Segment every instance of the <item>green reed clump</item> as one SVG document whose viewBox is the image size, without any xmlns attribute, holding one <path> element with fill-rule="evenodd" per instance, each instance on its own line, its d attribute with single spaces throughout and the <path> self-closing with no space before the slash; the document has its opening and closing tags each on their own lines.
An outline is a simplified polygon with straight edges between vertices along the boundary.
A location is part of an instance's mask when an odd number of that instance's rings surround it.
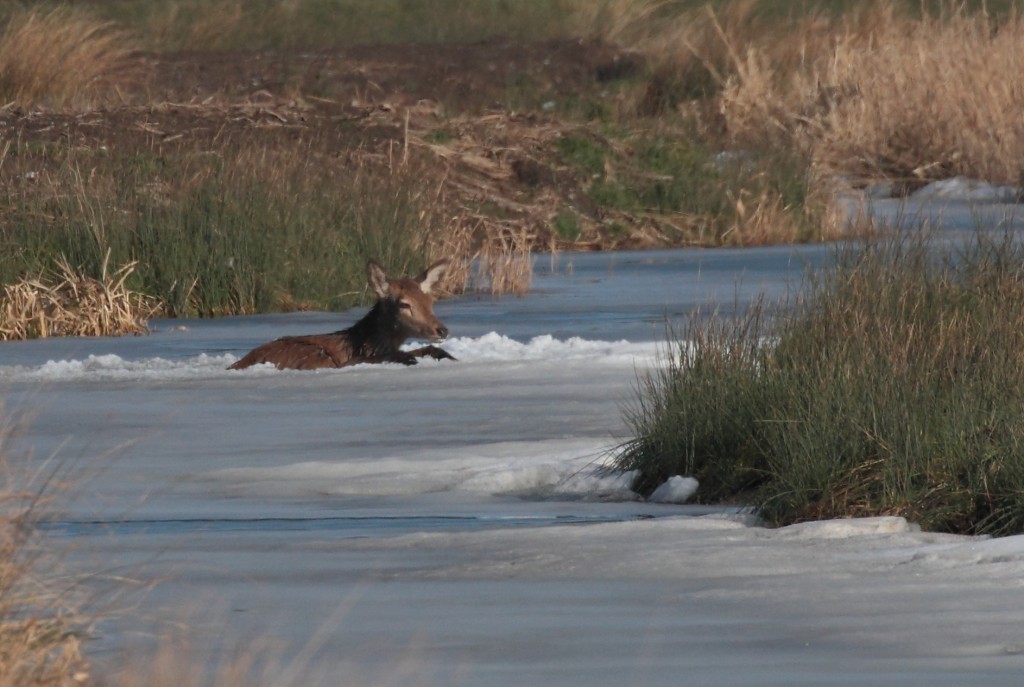
<svg viewBox="0 0 1024 687">
<path fill-rule="evenodd" d="M 1024 273 L 1024 247 L 1011 237 L 979 234 L 970 243 L 951 249 L 924 235 L 889 237 L 839 249 L 834 265 L 813 278 L 795 306 L 769 321 L 765 303 L 757 303 L 739 319 L 694 319 L 672 342 L 666 367 L 643 380 L 638 399 L 626 417 L 636 437 L 624 445 L 614 464 L 621 469 L 641 471 L 636 487 L 646 493 L 672 474 L 691 474 L 701 481 L 700 500 L 751 503 L 769 522 L 781 524 L 819 518 L 887 514 L 902 515 L 932 530 L 1004 534 L 1024 531 Z"/>
<path fill-rule="evenodd" d="M 0 259 L 0 283 L 12 283 L 25 275 L 47 271 L 62 258 L 85 276 L 98 277 L 106 260 L 115 265 L 138 262 L 128 286 L 162 302 L 166 314 L 207 316 L 305 308 L 339 309 L 359 302 L 365 290 L 364 261 L 373 256 L 397 272 L 421 267 L 429 237 L 440 227 L 439 214 L 413 168 L 391 170 L 352 165 L 328 166 L 310 150 L 251 147 L 213 155 L 189 150 L 163 154 L 144 151 L 124 155 L 75 153 L 58 166 L 8 190 L 7 206 L 11 209 L 0 226 L 0 233 L 9 249 Z"/>
</svg>

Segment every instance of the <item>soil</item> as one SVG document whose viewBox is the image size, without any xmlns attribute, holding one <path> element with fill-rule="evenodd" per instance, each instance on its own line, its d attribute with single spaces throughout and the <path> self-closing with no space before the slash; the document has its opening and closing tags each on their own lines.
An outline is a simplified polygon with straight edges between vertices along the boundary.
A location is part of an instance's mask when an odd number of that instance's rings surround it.
<svg viewBox="0 0 1024 687">
<path fill-rule="evenodd" d="M 279 140 L 310 138 L 331 155 L 345 155 L 359 149 L 393 157 L 398 149 L 433 161 L 438 180 L 445 179 L 453 201 L 479 215 L 480 222 L 528 232 L 538 247 L 605 248 L 662 245 L 671 241 L 650 219 L 615 215 L 587 200 L 588 175 L 563 163 L 557 152 L 557 139 L 573 131 L 615 146 L 602 135 L 600 125 L 579 114 L 582 108 L 599 107 L 615 96 L 614 83 L 638 78 L 645 68 L 638 58 L 597 42 L 553 41 L 530 44 L 499 42 L 453 45 L 395 45 L 355 47 L 313 52 L 265 52 L 138 54 L 108 85 L 116 103 L 79 112 L 1 110 L 0 124 L 7 140 L 59 141 L 82 146 L 183 145 L 215 146 L 220 140 L 244 138 Z M 552 229 L 556 215 L 572 212 L 579 235 L 567 236 Z"/>
</svg>

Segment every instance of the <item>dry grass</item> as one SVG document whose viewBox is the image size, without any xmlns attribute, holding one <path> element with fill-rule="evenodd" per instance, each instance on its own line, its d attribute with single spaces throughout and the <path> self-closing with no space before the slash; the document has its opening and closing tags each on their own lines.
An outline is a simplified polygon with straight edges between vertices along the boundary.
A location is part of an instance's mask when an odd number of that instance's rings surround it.
<svg viewBox="0 0 1024 687">
<path fill-rule="evenodd" d="M 0 423 L 0 687 L 63 687 L 88 682 L 88 666 L 82 655 L 79 632 L 85 624 L 75 611 L 77 604 L 68 590 L 75 587 L 60 577 L 52 552 L 47 550 L 39 539 L 36 525 L 48 516 L 55 491 L 55 473 L 47 468 L 30 467 L 28 460 L 20 460 L 11 446 L 22 423 L 5 418 Z"/>
<path fill-rule="evenodd" d="M 724 136 L 724 145 L 743 148 L 796 147 L 806 152 L 825 173 L 926 182 L 959 174 L 1000 183 L 1020 183 L 1024 169 L 1024 126 L 1017 115 L 1024 109 L 1024 17 L 1012 8 L 991 15 L 979 3 L 922 3 L 882 0 L 867 3 L 819 2 L 788 13 L 759 0 L 737 0 L 692 8 L 692 3 L 661 0 L 611 0 L 580 12 L 581 23 L 603 38 L 643 55 L 652 73 L 646 91 L 637 97 L 636 111 L 650 115 L 679 109 L 700 120 L 704 136 Z"/>
<path fill-rule="evenodd" d="M 478 254 L 479 280 L 478 288 L 488 290 L 493 294 L 511 293 L 521 295 L 529 292 L 532 285 L 533 263 L 532 253 L 533 239 L 524 229 L 492 235 L 483 245 Z"/>
<path fill-rule="evenodd" d="M 984 15 L 958 12 L 947 19 L 887 21 L 875 35 L 874 45 L 844 50 L 838 45 L 830 79 L 834 92 L 852 94 L 838 99 L 820 116 L 821 135 L 816 147 L 818 159 L 837 171 L 873 176 L 908 177 L 931 180 L 958 174 L 1004 183 L 1020 183 L 1024 166 L 1024 125 L 1019 115 L 1024 109 L 1024 16 L 1013 15 L 995 29 Z"/>
<path fill-rule="evenodd" d="M 12 15 L 0 36 L 0 98 L 4 104 L 12 104 L 22 107 L 46 106 L 56 108 L 91 106 L 103 101 L 112 91 L 104 81 L 125 64 L 131 48 L 125 33 L 82 12 L 64 7 L 59 7 L 48 11 L 32 10 Z"/>
<path fill-rule="evenodd" d="M 123 266 L 112 273 L 108 273 L 106 260 L 103 265 L 101 278 L 97 279 L 81 276 L 66 260 L 61 259 L 54 274 L 34 279 L 25 279 L 4 287 L 4 300 L 0 314 L 0 340 L 43 338 L 55 336 L 112 336 L 147 333 L 146 322 L 157 310 L 157 302 L 128 288 L 125 283 L 137 265 L 133 262 Z"/>
<path fill-rule="evenodd" d="M 913 16 L 897 10 L 891 2 L 879 1 L 862 11 L 822 25 L 820 31 L 799 33 L 789 42 L 757 40 L 745 46 L 722 31 L 723 38 L 734 50 L 734 72 L 725 83 L 720 105 L 730 133 L 744 142 L 778 136 L 806 147 L 821 166 L 835 174 L 929 181 L 959 174 L 1001 183 L 1020 183 L 1024 156 L 1024 126 L 1017 114 L 1024 109 L 1024 91 L 1020 77 L 1024 70 L 1024 18 L 1012 12 L 997 24 L 985 13 L 953 10 L 940 15 Z M 783 58 L 800 44 L 802 59 L 797 65 Z"/>
</svg>

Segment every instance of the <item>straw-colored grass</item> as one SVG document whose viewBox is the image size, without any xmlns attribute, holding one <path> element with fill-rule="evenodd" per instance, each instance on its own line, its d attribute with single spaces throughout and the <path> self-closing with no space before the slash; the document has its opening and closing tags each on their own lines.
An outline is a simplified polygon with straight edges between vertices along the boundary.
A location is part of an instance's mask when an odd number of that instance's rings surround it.
<svg viewBox="0 0 1024 687">
<path fill-rule="evenodd" d="M 794 36 L 792 42 L 760 41 L 745 45 L 722 34 L 734 53 L 734 73 L 725 81 L 720 107 L 731 134 L 744 142 L 779 136 L 808 148 L 818 164 L 836 174 L 928 181 L 960 174 L 1000 183 L 1020 183 L 1024 156 L 1024 127 L 1018 114 L 1024 107 L 1024 16 L 1011 12 L 997 22 L 984 13 L 959 10 L 916 16 L 897 10 L 892 2 L 874 2 L 869 9 L 823 26 L 820 32 L 828 40 L 812 40 L 809 31 Z M 799 65 L 780 58 L 780 52 L 789 53 L 799 44 L 803 58 Z"/>
<path fill-rule="evenodd" d="M 0 340 L 43 338 L 58 336 L 113 336 L 147 333 L 147 319 L 154 314 L 158 306 L 156 300 L 128 289 L 125 283 L 136 268 L 136 262 L 128 263 L 112 273 L 108 272 L 109 251 L 99 279 L 83 276 L 64 259 L 59 259 L 55 272 L 35 278 L 26 278 L 4 287 L 4 297 L 0 314 Z"/>
<path fill-rule="evenodd" d="M 111 92 L 111 85 L 105 80 L 124 65 L 131 49 L 126 33 L 83 12 L 61 6 L 48 11 L 34 10 L 16 13 L 10 17 L 0 36 L 0 104 L 14 104 L 21 107 L 46 106 L 56 108 L 92 106 L 102 102 Z"/>
<path fill-rule="evenodd" d="M 75 586 L 60 576 L 59 562 L 38 535 L 37 525 L 52 513 L 52 499 L 58 492 L 56 473 L 48 461 L 35 462 L 14 449 L 19 429 L 23 428 L 25 421 L 4 417 L 0 419 L 0 687 L 64 687 L 86 683 L 89 678 L 88 665 L 83 657 L 80 631 L 87 625 L 77 611 L 78 601 L 74 596 Z"/>
<path fill-rule="evenodd" d="M 762 0 L 738 0 L 701 4 L 680 0 L 610 0 L 580 11 L 581 24 L 601 37 L 642 55 L 648 64 L 648 85 L 636 98 L 636 112 L 647 116 L 679 110 L 700 121 L 704 135 L 735 148 L 789 147 L 803 150 L 826 174 L 928 181 L 960 174 L 1001 183 L 1020 183 L 1024 164 L 1024 126 L 1017 115 L 1024 107 L 1024 15 L 1006 3 L 881 0 L 859 3 L 830 0 L 782 5 Z"/>
<path fill-rule="evenodd" d="M 942 178 L 957 174 L 1004 183 L 1020 183 L 1024 169 L 1024 123 L 1019 115 L 1024 109 L 1024 16 L 1013 15 L 995 29 L 985 15 L 957 13 L 946 19 L 929 18 L 887 22 L 875 33 L 875 44 L 854 49 L 838 44 L 830 78 L 833 91 L 850 96 L 838 98 L 819 118 L 821 133 L 815 149 L 819 159 L 837 171 L 875 176 L 912 176 L 923 179 Z"/>
<path fill-rule="evenodd" d="M 478 264 L 480 280 L 492 294 L 503 294 L 510 293 L 520 295 L 527 293 L 532 286 L 533 266 L 532 248 L 534 241 L 524 228 L 517 231 L 510 231 L 493 235 L 484 243 L 478 254 Z"/>
</svg>

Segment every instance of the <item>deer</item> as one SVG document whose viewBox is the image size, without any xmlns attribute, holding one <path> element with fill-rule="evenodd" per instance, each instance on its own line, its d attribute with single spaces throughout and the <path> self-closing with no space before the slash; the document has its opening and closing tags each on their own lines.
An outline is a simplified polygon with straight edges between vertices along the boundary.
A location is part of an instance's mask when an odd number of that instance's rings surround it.
<svg viewBox="0 0 1024 687">
<path fill-rule="evenodd" d="M 366 267 L 368 283 L 377 296 L 377 301 L 368 313 L 349 328 L 325 334 L 283 337 L 258 346 L 227 369 L 240 370 L 257 364 L 270 363 L 281 369 L 307 370 L 325 368 L 339 368 L 364 363 L 398 363 L 415 366 L 422 357 L 455 360 L 453 356 L 433 344 L 448 338 L 449 330 L 434 314 L 432 290 L 450 264 L 447 259 L 438 260 L 416 277 L 389 278 L 382 267 L 371 258 Z M 410 351 L 404 351 L 399 348 L 409 338 L 424 339 L 433 343 Z"/>
</svg>

